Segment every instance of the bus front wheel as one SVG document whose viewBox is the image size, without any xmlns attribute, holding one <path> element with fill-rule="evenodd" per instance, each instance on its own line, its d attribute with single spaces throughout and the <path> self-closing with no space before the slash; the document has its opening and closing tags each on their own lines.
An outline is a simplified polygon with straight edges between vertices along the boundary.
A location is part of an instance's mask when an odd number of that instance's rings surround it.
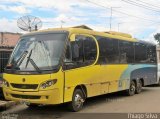
<svg viewBox="0 0 160 119">
<path fill-rule="evenodd" d="M 74 112 L 76 112 L 82 109 L 83 108 L 84 100 L 85 102 L 85 97 L 82 91 L 83 90 L 77 89 L 76 89 L 73 94 L 72 99 L 72 101 L 68 104 L 70 105 L 68 105 L 70 110 Z"/>
</svg>

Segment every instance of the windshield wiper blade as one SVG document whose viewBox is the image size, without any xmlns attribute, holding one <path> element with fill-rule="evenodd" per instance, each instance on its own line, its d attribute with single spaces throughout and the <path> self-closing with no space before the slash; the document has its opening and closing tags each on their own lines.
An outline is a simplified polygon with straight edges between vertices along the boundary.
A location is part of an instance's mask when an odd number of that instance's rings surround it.
<svg viewBox="0 0 160 119">
<path fill-rule="evenodd" d="M 32 50 L 31 50 L 28 57 L 26 58 L 28 58 L 26 64 L 25 68 L 27 68 L 28 64 L 30 60 L 30 58 L 32 54 Z"/>
<path fill-rule="evenodd" d="M 15 66 L 12 68 L 19 68 L 19 67 L 22 63 L 28 53 L 28 51 L 24 51 L 16 62 L 15 61 L 13 65 Z"/>
<path fill-rule="evenodd" d="M 32 65 L 37 71 L 37 72 L 41 73 L 42 71 L 40 69 L 33 60 L 33 59 L 30 58 L 29 60 Z"/>
</svg>

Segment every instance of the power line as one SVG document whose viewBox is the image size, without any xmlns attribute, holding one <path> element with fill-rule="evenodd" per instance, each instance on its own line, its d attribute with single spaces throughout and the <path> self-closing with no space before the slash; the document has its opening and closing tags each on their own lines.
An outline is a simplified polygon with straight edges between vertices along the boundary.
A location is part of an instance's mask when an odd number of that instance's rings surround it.
<svg viewBox="0 0 160 119">
<path fill-rule="evenodd" d="M 137 1 L 142 3 L 156 8 L 159 9 L 159 6 L 152 4 L 151 4 L 147 2 L 145 2 L 141 0 L 137 0 Z"/>
<path fill-rule="evenodd" d="M 147 21 L 152 22 L 157 22 L 149 19 L 148 19 L 140 17 L 134 15 L 128 14 L 127 13 L 116 10 L 113 9 L 114 12 L 115 10 L 115 12 L 123 14 L 131 17 L 135 17 L 135 18 Z M 85 0 L 88 2 L 98 6 L 102 7 L 106 9 L 109 9 L 110 11 L 110 8 L 96 3 L 88 0 Z"/>
<path fill-rule="evenodd" d="M 119 8 L 121 7 L 111 7 L 111 11 L 110 20 L 110 31 L 112 28 L 112 15 L 113 11 L 112 13 L 113 9 L 114 8 Z"/>
<path fill-rule="evenodd" d="M 157 10 L 153 8 L 143 4 L 135 2 L 136 1 L 128 0 L 120 0 L 122 1 L 135 6 L 149 10 L 156 12 L 159 12 L 160 14 L 160 10 Z"/>
</svg>

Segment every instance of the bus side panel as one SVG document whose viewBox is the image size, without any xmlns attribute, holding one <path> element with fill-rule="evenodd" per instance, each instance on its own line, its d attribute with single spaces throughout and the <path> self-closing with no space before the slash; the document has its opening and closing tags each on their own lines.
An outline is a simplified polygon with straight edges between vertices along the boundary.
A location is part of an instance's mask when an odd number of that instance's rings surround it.
<svg viewBox="0 0 160 119">
<path fill-rule="evenodd" d="M 58 92 L 55 96 L 54 94 L 54 98 L 53 102 L 50 103 L 55 104 L 59 104 L 64 102 L 64 72 L 61 71 L 63 70 L 59 70 L 59 72 L 51 74 L 51 79 L 57 79 L 57 83 L 54 85 L 53 85 L 55 90 L 56 88 L 58 91 Z"/>
<path fill-rule="evenodd" d="M 98 95 L 100 94 L 100 85 L 99 81 L 100 77 L 99 78 L 100 71 L 100 67 L 95 65 L 96 66 L 91 66 L 83 67 L 75 69 L 66 70 L 65 73 L 65 95 L 64 102 L 68 102 L 72 100 L 72 97 L 75 87 L 82 84 L 86 86 L 87 90 L 87 93 L 89 96 Z"/>
<path fill-rule="evenodd" d="M 116 92 L 119 91 L 129 89 L 130 84 L 130 80 L 135 79 L 139 79 L 143 78 L 144 80 L 145 85 L 149 85 L 157 83 L 156 82 L 156 65 L 145 64 L 129 65 L 118 65 L 114 64 L 116 65 L 99 65 L 84 67 L 76 69 L 65 71 L 65 102 L 71 101 L 72 99 L 72 97 L 75 87 L 78 85 L 84 84 L 86 86 L 87 90 L 87 96 L 90 97 L 91 97 L 108 93 Z"/>
<path fill-rule="evenodd" d="M 74 69 L 69 70 L 65 71 L 65 102 L 71 101 L 74 90 L 76 86 L 83 84 L 86 86 L 87 90 L 87 95 L 88 97 L 92 97 L 95 96 L 112 92 L 118 92 L 119 80 L 122 74 L 126 69 L 129 66 L 127 65 L 93 65 L 95 66 L 90 66 Z M 124 89 L 126 89 L 126 86 L 124 85 L 125 86 Z"/>
<path fill-rule="evenodd" d="M 128 67 L 121 76 L 120 78 L 120 82 L 123 82 L 125 80 L 127 81 L 126 84 L 127 82 L 126 86 L 127 84 L 127 89 L 129 89 L 130 81 L 130 80 L 137 79 L 143 79 L 144 81 L 144 85 L 148 85 L 155 84 L 157 80 L 157 67 L 156 65 L 146 64 L 136 64 L 138 65 L 134 64 L 136 65 L 129 65 Z M 122 87 L 119 87 L 119 90 L 123 90 Z"/>
<path fill-rule="evenodd" d="M 109 82 L 109 88 L 108 86 L 109 90 L 108 93 L 116 92 L 119 91 L 119 87 L 120 85 L 123 89 L 124 91 L 126 88 L 127 87 L 120 82 L 120 78 L 123 73 L 128 67 L 128 66 L 127 64 L 117 65 L 119 64 L 115 64 L 113 65 L 105 65 L 103 70 L 107 73 L 104 73 L 104 77 L 103 77 L 105 82 Z"/>
<path fill-rule="evenodd" d="M 138 78 L 139 79 L 143 78 L 144 80 L 144 85 L 148 85 L 155 84 L 157 82 L 156 75 L 157 69 L 154 67 L 144 67 L 146 68 L 141 68 L 133 71 L 131 74 L 131 78 L 134 79 Z"/>
</svg>

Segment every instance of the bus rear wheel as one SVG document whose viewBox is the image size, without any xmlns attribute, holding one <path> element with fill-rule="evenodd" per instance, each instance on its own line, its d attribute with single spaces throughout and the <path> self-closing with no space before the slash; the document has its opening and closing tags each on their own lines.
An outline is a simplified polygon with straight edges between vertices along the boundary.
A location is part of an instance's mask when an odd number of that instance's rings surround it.
<svg viewBox="0 0 160 119">
<path fill-rule="evenodd" d="M 136 89 L 136 85 L 134 81 L 131 81 L 130 83 L 130 87 L 129 88 L 126 92 L 128 96 L 133 96 L 135 93 Z"/>
<path fill-rule="evenodd" d="M 140 80 L 138 80 L 135 93 L 138 94 L 142 92 L 142 81 Z"/>
<path fill-rule="evenodd" d="M 85 102 L 85 97 L 82 91 L 83 90 L 77 89 L 76 89 L 73 94 L 72 99 L 72 101 L 68 104 L 70 105 L 68 105 L 70 110 L 74 112 L 76 112 L 82 109 L 83 108 L 84 100 Z"/>
</svg>

